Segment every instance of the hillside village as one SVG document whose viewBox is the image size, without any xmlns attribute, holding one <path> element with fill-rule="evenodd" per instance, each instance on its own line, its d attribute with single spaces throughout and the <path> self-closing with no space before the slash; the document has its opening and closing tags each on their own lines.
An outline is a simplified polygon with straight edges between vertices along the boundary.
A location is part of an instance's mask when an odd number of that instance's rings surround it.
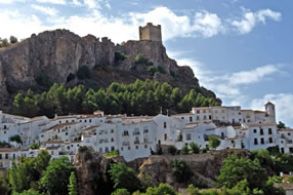
<svg viewBox="0 0 293 195">
<path fill-rule="evenodd" d="M 177 114 L 169 116 L 161 114 L 154 116 L 104 115 L 103 111 L 97 111 L 90 115 L 80 115 L 56 116 L 52 119 L 42 116 L 33 118 L 29 118 L 7 114 L 1 112 L 0 117 L 1 122 L 0 131 L 0 141 L 8 146 L 0 148 L 0 164 L 1 168 L 7 168 L 11 167 L 14 160 L 23 157 L 36 157 L 41 150 L 46 150 L 55 158 L 67 156 L 73 161 L 79 147 L 84 146 L 92 147 L 96 151 L 100 153 L 107 153 L 113 151 L 117 151 L 126 161 L 130 161 L 140 158 L 147 157 L 156 152 L 161 148 L 165 148 L 169 146 L 174 146 L 180 151 L 185 144 L 195 142 L 202 150 L 208 146 L 208 140 L 209 136 L 216 136 L 221 141 L 216 150 L 220 150 L 228 148 L 235 148 L 251 150 L 262 149 L 277 146 L 282 153 L 293 153 L 293 129 L 284 128 L 278 129 L 276 121 L 275 105 L 270 102 L 265 104 L 265 111 L 251 110 L 243 110 L 240 106 L 194 107 L 190 113 Z M 39 145 L 39 148 L 32 149 L 34 145 Z"/>
</svg>

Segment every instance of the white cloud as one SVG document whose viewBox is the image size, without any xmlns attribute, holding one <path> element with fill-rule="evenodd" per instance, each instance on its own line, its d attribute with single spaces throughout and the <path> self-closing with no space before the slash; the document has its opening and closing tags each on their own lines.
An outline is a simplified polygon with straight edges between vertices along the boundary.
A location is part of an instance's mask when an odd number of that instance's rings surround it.
<svg viewBox="0 0 293 195">
<path fill-rule="evenodd" d="M 220 33 L 220 32 L 224 30 L 221 19 L 217 14 L 206 12 L 208 11 L 203 11 L 205 12 L 200 12 L 196 14 L 193 27 L 194 30 L 197 31 L 205 37 L 211 37 L 216 35 Z"/>
<path fill-rule="evenodd" d="M 44 14 L 51 16 L 56 16 L 58 14 L 58 10 L 54 8 L 43 6 L 34 4 L 30 6 L 32 7 L 32 8 Z"/>
<path fill-rule="evenodd" d="M 25 2 L 25 0 L 0 0 L 0 4 L 10 4 L 20 2 Z"/>
<path fill-rule="evenodd" d="M 260 23 L 265 24 L 268 18 L 274 21 L 279 21 L 281 18 L 281 13 L 273 11 L 269 9 L 264 9 L 256 12 L 253 12 L 249 10 L 245 10 L 244 13 L 243 18 L 240 20 L 235 20 L 231 21 L 232 26 L 234 26 L 241 34 L 245 34 L 251 32 L 256 25 Z"/>
<path fill-rule="evenodd" d="M 276 109 L 277 121 L 282 121 L 286 123 L 288 125 L 292 127 L 293 127 L 293 116 L 292 118 L 293 108 L 292 104 L 293 100 L 293 94 L 291 93 L 281 93 L 277 94 L 269 94 L 265 95 L 261 98 L 256 99 L 252 100 L 251 104 L 250 105 L 251 108 L 258 109 L 263 108 L 264 103 L 268 101 L 269 101 L 273 102 L 276 106 Z"/>
<path fill-rule="evenodd" d="M 215 13 L 211 13 L 206 11 L 203 11 L 196 13 L 193 19 L 185 15 L 178 15 L 167 7 L 158 7 L 146 13 L 131 13 L 130 15 L 134 24 L 136 23 L 143 24 L 147 22 L 151 22 L 157 24 L 161 24 L 163 29 L 162 28 L 163 37 L 167 40 L 176 37 L 184 37 L 195 36 L 210 37 L 214 36 L 220 33 L 222 28 L 223 28 L 221 20 Z"/>
<path fill-rule="evenodd" d="M 241 85 L 254 83 L 258 82 L 264 78 L 266 76 L 270 75 L 279 71 L 278 66 L 276 65 L 267 65 L 259 67 L 258 67 L 254 69 L 246 71 L 242 71 L 231 74 L 226 76 L 227 77 L 230 84 L 234 86 L 237 85 Z"/>
<path fill-rule="evenodd" d="M 64 0 L 36 0 L 37 3 L 51 4 L 55 4 L 64 5 L 66 4 L 66 1 Z"/>
</svg>

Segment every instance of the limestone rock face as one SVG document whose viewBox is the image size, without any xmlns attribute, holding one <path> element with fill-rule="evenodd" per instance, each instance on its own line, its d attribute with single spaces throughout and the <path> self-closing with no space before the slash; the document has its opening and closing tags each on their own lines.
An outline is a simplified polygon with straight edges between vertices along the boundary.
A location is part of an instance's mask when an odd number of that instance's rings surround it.
<svg viewBox="0 0 293 195">
<path fill-rule="evenodd" d="M 122 157 L 117 157 L 109 159 L 104 157 L 103 155 L 95 152 L 90 148 L 84 148 L 83 151 L 79 151 L 77 155 L 76 154 L 76 159 L 74 163 L 74 166 L 76 170 L 77 175 L 78 185 L 79 194 L 93 195 L 98 194 L 107 194 L 107 191 L 112 188 L 112 184 L 109 177 L 108 172 L 109 168 L 112 163 L 119 163 L 117 162 L 126 163 Z"/>
<path fill-rule="evenodd" d="M 66 83 L 69 75 L 76 74 L 78 70 L 81 66 L 87 66 L 92 72 L 93 77 L 91 83 L 94 83 L 96 87 L 104 87 L 115 81 L 128 83 L 138 79 L 154 79 L 160 81 L 164 81 L 183 89 L 200 88 L 199 84 L 192 71 L 188 66 L 178 66 L 175 60 L 171 59 L 167 56 L 165 47 L 159 41 L 128 41 L 120 45 L 116 45 L 107 38 L 98 39 L 92 35 L 81 37 L 67 30 L 57 30 L 53 31 L 46 31 L 37 35 L 33 34 L 31 37 L 9 47 L 0 49 L 0 89 L 2 93 L 0 95 L 2 99 L 6 99 L 20 90 L 25 90 L 29 88 L 39 89 L 37 78 L 45 75 L 51 82 Z M 136 59 L 140 56 L 148 61 L 148 63 L 138 63 Z M 156 68 L 161 70 L 154 73 L 150 73 L 149 68 Z M 209 95 L 215 97 L 215 94 L 202 88 L 203 92 L 205 92 Z M 123 55 L 124 59 L 118 59 L 117 54 Z"/>
<path fill-rule="evenodd" d="M 207 187 L 215 187 L 215 180 L 218 175 L 224 159 L 232 154 L 243 157 L 248 157 L 249 153 L 244 150 L 223 150 L 221 151 L 215 151 L 208 153 L 204 154 L 182 155 L 167 155 L 151 156 L 140 163 L 139 169 L 139 177 L 143 182 L 147 178 L 152 178 L 149 182 L 154 185 L 158 185 L 160 183 L 168 183 L 176 188 L 187 187 L 189 183 L 193 183 L 198 186 Z M 185 184 L 183 183 L 177 183 L 172 175 L 172 168 L 171 164 L 173 160 L 181 160 L 185 162 L 189 167 L 192 172 L 191 182 Z"/>
</svg>

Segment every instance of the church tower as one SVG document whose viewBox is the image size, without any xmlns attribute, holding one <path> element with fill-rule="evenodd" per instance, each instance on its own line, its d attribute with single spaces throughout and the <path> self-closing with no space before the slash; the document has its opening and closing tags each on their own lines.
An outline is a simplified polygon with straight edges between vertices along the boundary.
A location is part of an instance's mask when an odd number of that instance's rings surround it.
<svg viewBox="0 0 293 195">
<path fill-rule="evenodd" d="M 139 39 L 142 40 L 155 41 L 162 42 L 161 25 L 158 25 L 156 26 L 151 23 L 147 23 L 147 25 L 142 27 L 140 25 L 139 30 Z"/>
<path fill-rule="evenodd" d="M 269 101 L 269 103 L 268 101 L 265 105 L 266 114 L 271 118 L 272 122 L 276 122 L 275 109 L 275 105 Z"/>
</svg>

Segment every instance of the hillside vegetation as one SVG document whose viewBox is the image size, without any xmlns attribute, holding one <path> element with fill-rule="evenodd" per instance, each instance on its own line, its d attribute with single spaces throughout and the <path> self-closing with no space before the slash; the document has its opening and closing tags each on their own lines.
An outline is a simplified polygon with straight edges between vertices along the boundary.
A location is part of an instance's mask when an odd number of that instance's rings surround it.
<svg viewBox="0 0 293 195">
<path fill-rule="evenodd" d="M 214 106 L 219 104 L 217 99 L 203 95 L 200 89 L 192 89 L 188 91 L 184 91 L 176 87 L 173 87 L 166 82 L 162 83 L 157 81 L 149 80 L 144 81 L 138 80 L 130 84 L 112 83 L 108 88 L 100 88 L 96 90 L 86 88 L 82 85 L 74 86 L 76 87 L 67 88 L 62 84 L 53 84 L 47 91 L 40 93 L 36 93 L 31 90 L 24 92 L 20 92 L 15 95 L 13 103 L 13 109 L 16 114 L 32 117 L 39 115 L 46 115 L 50 117 L 54 116 L 54 114 L 65 115 L 71 113 L 91 113 L 97 110 L 101 110 L 108 114 L 117 114 L 124 113 L 130 115 L 157 115 L 162 110 L 165 114 L 168 110 L 169 113 L 184 112 L 189 112 L 192 106 Z"/>
</svg>

